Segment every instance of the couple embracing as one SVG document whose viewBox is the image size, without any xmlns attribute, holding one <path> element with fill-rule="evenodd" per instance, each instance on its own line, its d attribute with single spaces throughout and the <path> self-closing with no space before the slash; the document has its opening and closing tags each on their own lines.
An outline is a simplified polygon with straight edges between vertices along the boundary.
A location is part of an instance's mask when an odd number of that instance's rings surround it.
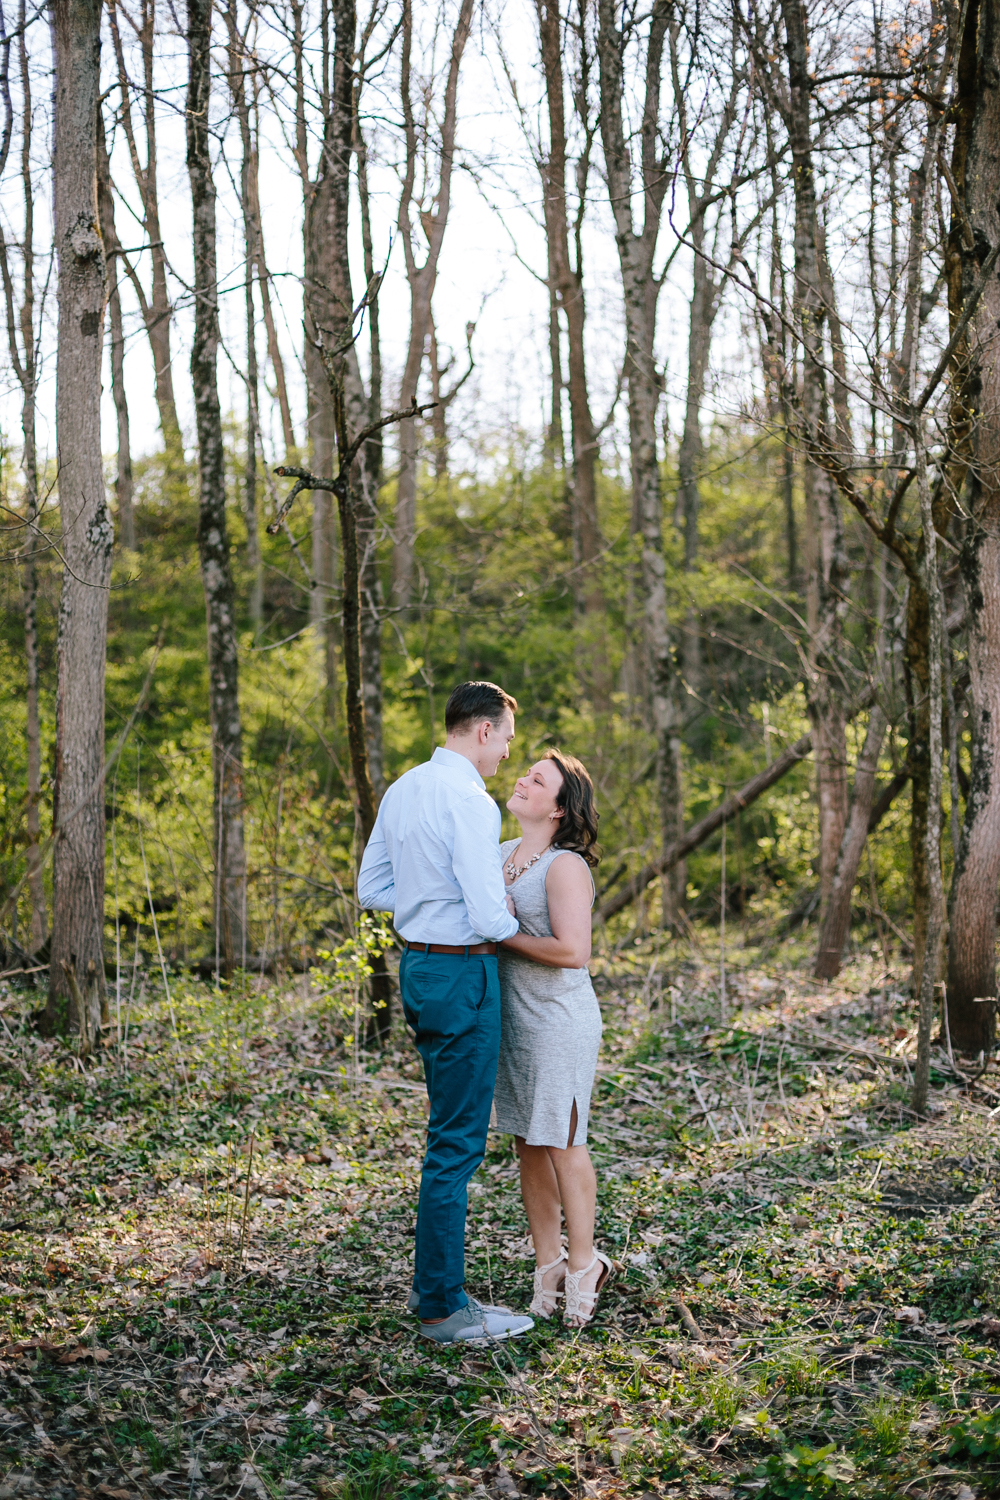
<svg viewBox="0 0 1000 1500">
<path fill-rule="evenodd" d="M 492 682 L 468 682 L 454 689 L 446 708 L 446 744 L 387 790 L 359 872 L 358 893 L 362 907 L 390 912 L 404 945 L 399 974 L 404 1012 L 423 1060 L 431 1108 L 416 1227 L 414 1283 L 408 1304 L 426 1337 L 441 1342 L 517 1336 L 534 1326 L 531 1318 L 468 1298 L 463 1286 L 467 1184 L 483 1160 L 493 1101 L 498 1128 L 516 1136 L 522 1192 L 537 1259 L 530 1312 L 548 1319 L 563 1299 L 566 1324 L 581 1328 L 591 1319 L 611 1262 L 593 1248 L 597 1180 L 585 1145 L 590 1098 L 601 1035 L 601 1016 L 588 973 L 597 819 L 590 777 L 579 761 L 552 749 L 519 779 L 507 806 L 522 828 L 521 838 L 499 844 L 501 814 L 484 786 L 510 754 L 517 702 Z M 564 1215 L 569 1251 L 561 1243 Z"/>
</svg>

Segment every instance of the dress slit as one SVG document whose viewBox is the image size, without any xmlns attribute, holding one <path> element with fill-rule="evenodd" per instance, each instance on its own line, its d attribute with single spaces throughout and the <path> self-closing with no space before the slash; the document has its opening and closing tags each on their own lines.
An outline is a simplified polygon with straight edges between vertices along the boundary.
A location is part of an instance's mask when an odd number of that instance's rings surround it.
<svg viewBox="0 0 1000 1500">
<path fill-rule="evenodd" d="M 587 968 L 554 970 L 501 948 L 499 960 L 501 991 L 501 1044 L 495 1096 L 498 1129 L 523 1138 L 528 1146 L 547 1146 L 564 1150 L 587 1141 L 589 1112 L 602 1032 L 600 1009 Z M 580 858 L 575 853 L 551 848 L 514 884 L 513 894 L 522 931 L 534 936 L 552 936 L 545 885 L 547 870 L 556 858 Z M 500 849 L 505 859 L 517 841 L 507 841 Z"/>
</svg>

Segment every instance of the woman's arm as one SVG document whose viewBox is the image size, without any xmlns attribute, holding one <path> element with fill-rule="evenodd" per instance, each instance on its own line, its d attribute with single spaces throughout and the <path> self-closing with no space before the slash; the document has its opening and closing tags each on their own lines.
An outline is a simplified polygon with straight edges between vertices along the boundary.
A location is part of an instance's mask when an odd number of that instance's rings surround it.
<svg viewBox="0 0 1000 1500">
<path fill-rule="evenodd" d="M 545 884 L 553 937 L 532 937 L 520 932 L 503 942 L 504 948 L 545 966 L 576 969 L 585 967 L 591 957 L 591 906 L 593 890 L 589 869 L 580 857 L 559 857 L 552 861 L 547 873 Z M 513 898 L 516 906 L 516 885 Z"/>
</svg>

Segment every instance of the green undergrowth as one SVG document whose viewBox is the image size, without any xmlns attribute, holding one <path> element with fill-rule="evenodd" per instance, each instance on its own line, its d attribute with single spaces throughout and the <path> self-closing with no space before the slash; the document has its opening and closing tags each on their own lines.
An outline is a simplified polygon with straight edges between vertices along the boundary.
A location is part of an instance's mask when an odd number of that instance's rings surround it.
<svg viewBox="0 0 1000 1500">
<path fill-rule="evenodd" d="M 337 975 L 216 991 L 175 975 L 169 1005 L 153 974 L 101 1063 L 83 1065 L 59 1042 L 39 1042 L 25 1024 L 31 998 L 4 991 L 0 1079 L 0 1496 L 333 1495 L 349 1500 L 481 1495 L 788 1497 L 992 1494 L 1000 1491 L 1000 1376 L 992 1078 L 963 1093 L 937 1052 L 931 1115 L 921 1122 L 908 1113 L 905 1061 L 916 1023 L 901 980 L 855 964 L 839 989 L 817 989 L 793 966 L 733 970 L 724 1021 L 715 975 L 685 949 L 661 953 L 655 985 L 650 945 L 594 964 L 606 1029 L 590 1135 L 599 1177 L 599 1242 L 617 1264 L 592 1328 L 570 1333 L 555 1318 L 512 1345 L 444 1348 L 421 1342 L 406 1310 L 425 1107 L 419 1064 L 401 1028 L 385 1054 L 360 1054 Z M 531 1259 L 510 1139 L 495 1135 L 470 1189 L 467 1282 L 473 1293 L 523 1309 L 530 1298 Z"/>
</svg>

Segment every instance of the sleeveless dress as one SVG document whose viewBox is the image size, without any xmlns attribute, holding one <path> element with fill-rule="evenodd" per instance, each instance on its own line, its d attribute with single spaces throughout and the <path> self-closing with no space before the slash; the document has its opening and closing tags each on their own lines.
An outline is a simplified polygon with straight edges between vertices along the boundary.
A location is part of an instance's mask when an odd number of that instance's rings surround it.
<svg viewBox="0 0 1000 1500">
<path fill-rule="evenodd" d="M 501 1046 L 494 1100 L 498 1130 L 523 1137 L 528 1145 L 561 1147 L 586 1144 L 590 1100 L 602 1032 L 601 1014 L 587 969 L 558 969 L 541 965 L 501 947 L 498 954 L 501 995 Z M 552 936 L 545 885 L 546 874 L 556 857 L 581 858 L 568 850 L 548 850 L 511 888 L 522 930 L 530 936 Z M 512 838 L 500 846 L 504 863 L 520 840 Z M 577 1105 L 577 1126 L 573 1142 L 568 1143 L 573 1102 Z"/>
</svg>

